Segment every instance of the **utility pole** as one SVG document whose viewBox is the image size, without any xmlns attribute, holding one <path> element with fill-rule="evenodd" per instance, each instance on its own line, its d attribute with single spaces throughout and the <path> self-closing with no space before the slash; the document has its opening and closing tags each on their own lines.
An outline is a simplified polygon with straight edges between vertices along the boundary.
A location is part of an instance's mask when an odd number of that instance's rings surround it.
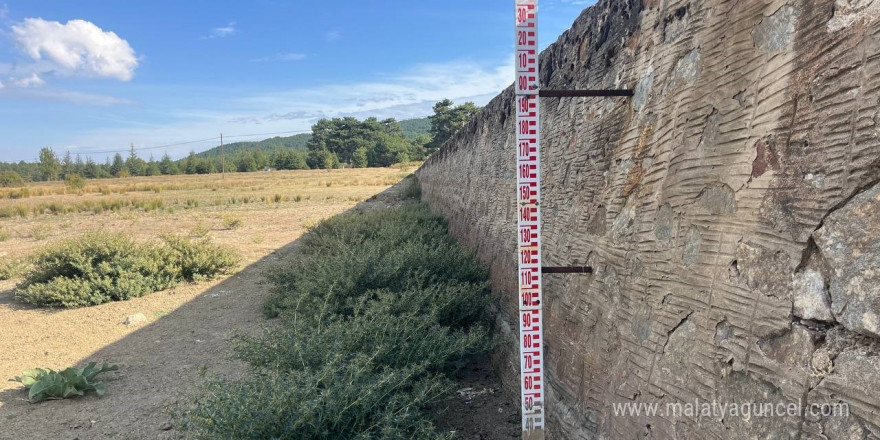
<svg viewBox="0 0 880 440">
<path fill-rule="evenodd" d="M 223 144 L 223 135 L 221 132 L 220 137 L 220 142 L 221 164 L 221 179 L 225 181 L 225 160 Z"/>
</svg>

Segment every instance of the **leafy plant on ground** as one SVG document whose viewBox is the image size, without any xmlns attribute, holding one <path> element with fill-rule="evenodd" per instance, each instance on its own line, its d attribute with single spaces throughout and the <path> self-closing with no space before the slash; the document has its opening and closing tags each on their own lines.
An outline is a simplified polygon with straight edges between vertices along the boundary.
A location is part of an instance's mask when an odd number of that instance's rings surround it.
<svg viewBox="0 0 880 440">
<path fill-rule="evenodd" d="M 44 400 L 61 399 L 79 396 L 83 396 L 87 391 L 94 391 L 99 396 L 104 396 L 105 388 L 102 382 L 93 381 L 95 377 L 100 373 L 119 370 L 117 365 L 110 366 L 106 363 L 97 368 L 97 362 L 91 362 L 84 368 L 70 367 L 60 372 L 49 369 L 37 368 L 23 371 L 22 376 L 10 380 L 22 384 L 29 392 L 28 400 L 33 404 Z"/>
<path fill-rule="evenodd" d="M 124 235 L 94 231 L 47 247 L 33 258 L 32 268 L 25 274 L 24 279 L 16 288 L 15 295 L 19 300 L 39 306 L 58 307 L 77 307 L 95 305 L 113 301 L 125 300 L 168 288 L 184 281 L 196 281 L 212 278 L 218 274 L 227 273 L 237 265 L 237 256 L 229 249 L 216 246 L 207 239 L 193 241 L 177 236 L 165 236 L 161 242 L 137 243 Z"/>
<path fill-rule="evenodd" d="M 274 439 L 448 439 L 451 435 L 437 432 L 422 409 L 453 390 L 449 376 L 454 361 L 492 348 L 483 313 L 489 300 L 486 269 L 478 264 L 473 254 L 460 249 L 447 234 L 445 223 L 417 202 L 394 208 L 344 214 L 319 223 L 302 238 L 302 253 L 269 274 L 274 294 L 266 306 L 266 314 L 282 321 L 259 337 L 241 337 L 236 347 L 237 356 L 249 364 L 251 375 L 239 380 L 210 379 L 195 402 L 179 414 L 181 426 L 197 438 Z"/>
</svg>

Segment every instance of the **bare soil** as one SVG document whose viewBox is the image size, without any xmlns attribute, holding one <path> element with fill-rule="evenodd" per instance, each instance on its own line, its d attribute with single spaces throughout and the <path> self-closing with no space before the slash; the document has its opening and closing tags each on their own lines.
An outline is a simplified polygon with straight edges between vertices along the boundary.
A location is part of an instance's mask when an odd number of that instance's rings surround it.
<svg viewBox="0 0 880 440">
<path fill-rule="evenodd" d="M 489 355 L 485 354 L 471 359 L 458 373 L 458 390 L 432 408 L 437 429 L 446 432 L 455 432 L 455 439 L 470 440 L 506 440 L 521 437 L 521 423 L 517 397 L 503 389 L 494 369 Z"/>
</svg>

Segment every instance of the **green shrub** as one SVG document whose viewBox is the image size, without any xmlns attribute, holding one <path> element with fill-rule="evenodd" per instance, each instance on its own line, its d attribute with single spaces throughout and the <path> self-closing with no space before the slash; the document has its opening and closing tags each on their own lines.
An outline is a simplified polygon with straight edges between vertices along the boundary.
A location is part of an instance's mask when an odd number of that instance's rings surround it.
<svg viewBox="0 0 880 440">
<path fill-rule="evenodd" d="M 294 260 L 286 270 L 269 273 L 269 280 L 276 285 L 275 293 L 264 307 L 268 317 L 278 316 L 283 310 L 296 307 L 302 299 L 296 292 L 309 291 L 322 292 L 331 299 L 337 314 L 352 310 L 348 299 L 356 299 L 369 290 L 387 288 L 398 290 L 407 287 L 424 286 L 441 281 L 479 282 L 487 278 L 486 270 L 476 263 L 472 255 L 461 250 L 454 241 L 447 236 L 445 222 L 431 215 L 422 204 L 400 208 L 363 212 L 353 212 L 323 221 L 313 228 L 302 239 L 304 245 L 299 258 Z"/>
<path fill-rule="evenodd" d="M 79 190 L 84 188 L 86 182 L 84 177 L 79 174 L 73 173 L 65 176 L 65 182 L 68 187 L 75 190 Z"/>
<path fill-rule="evenodd" d="M 205 279 L 230 271 L 237 262 L 232 252 L 214 245 L 207 241 L 191 242 L 182 238 L 169 236 L 160 243 L 137 243 L 122 234 L 111 234 L 95 231 L 50 246 L 37 254 L 30 269 L 14 293 L 19 300 L 39 306 L 58 307 L 77 307 L 95 305 L 113 301 L 125 300 L 168 288 L 181 282 Z"/>
<path fill-rule="evenodd" d="M 420 185 L 418 181 L 413 174 L 409 174 L 408 176 L 403 179 L 410 181 L 409 184 L 405 186 L 403 193 L 404 197 L 411 198 L 421 198 L 421 189 Z"/>
<path fill-rule="evenodd" d="M 171 258 L 179 276 L 190 282 L 211 279 L 218 274 L 225 274 L 238 265 L 239 260 L 235 252 L 228 248 L 215 245 L 207 238 L 195 241 L 173 235 L 164 235 L 163 239 L 165 246 L 170 252 Z"/>
<path fill-rule="evenodd" d="M 239 338 L 235 353 L 252 367 L 252 376 L 237 380 L 209 379 L 195 403 L 178 413 L 182 428 L 197 438 L 274 439 L 428 439 L 451 438 L 449 434 L 437 433 L 422 409 L 454 389 L 448 375 L 453 361 L 492 348 L 483 314 L 488 301 L 487 272 L 469 252 L 462 251 L 446 234 L 445 224 L 422 205 L 410 204 L 402 207 L 341 215 L 315 225 L 302 239 L 301 254 L 268 274 L 274 290 L 265 312 L 283 321 L 261 336 Z"/>
<path fill-rule="evenodd" d="M 23 178 L 17 173 L 13 171 L 5 171 L 0 173 L 0 187 L 10 187 L 23 186 L 24 182 Z"/>
</svg>

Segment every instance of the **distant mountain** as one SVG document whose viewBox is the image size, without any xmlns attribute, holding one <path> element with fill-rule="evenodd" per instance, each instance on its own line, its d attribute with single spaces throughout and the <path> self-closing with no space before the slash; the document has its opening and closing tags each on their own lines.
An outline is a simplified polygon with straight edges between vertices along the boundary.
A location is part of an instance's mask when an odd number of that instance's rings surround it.
<svg viewBox="0 0 880 440">
<path fill-rule="evenodd" d="M 426 118 L 413 119 L 398 121 L 403 130 L 404 136 L 409 139 L 413 139 L 423 134 L 430 134 L 431 125 L 431 121 L 429 117 L 424 117 Z"/>
<path fill-rule="evenodd" d="M 296 135 L 285 137 L 274 137 L 260 141 L 249 141 L 224 144 L 224 154 L 230 155 L 243 150 L 250 150 L 259 149 L 269 152 L 279 149 L 294 149 L 305 150 L 308 142 L 312 135 L 310 134 L 296 134 Z M 430 118 L 426 117 L 424 118 L 404 120 L 399 122 L 406 138 L 413 139 L 423 134 L 429 134 L 431 125 Z M 220 147 L 218 146 L 196 154 L 197 157 L 207 158 L 220 156 Z"/>
</svg>

